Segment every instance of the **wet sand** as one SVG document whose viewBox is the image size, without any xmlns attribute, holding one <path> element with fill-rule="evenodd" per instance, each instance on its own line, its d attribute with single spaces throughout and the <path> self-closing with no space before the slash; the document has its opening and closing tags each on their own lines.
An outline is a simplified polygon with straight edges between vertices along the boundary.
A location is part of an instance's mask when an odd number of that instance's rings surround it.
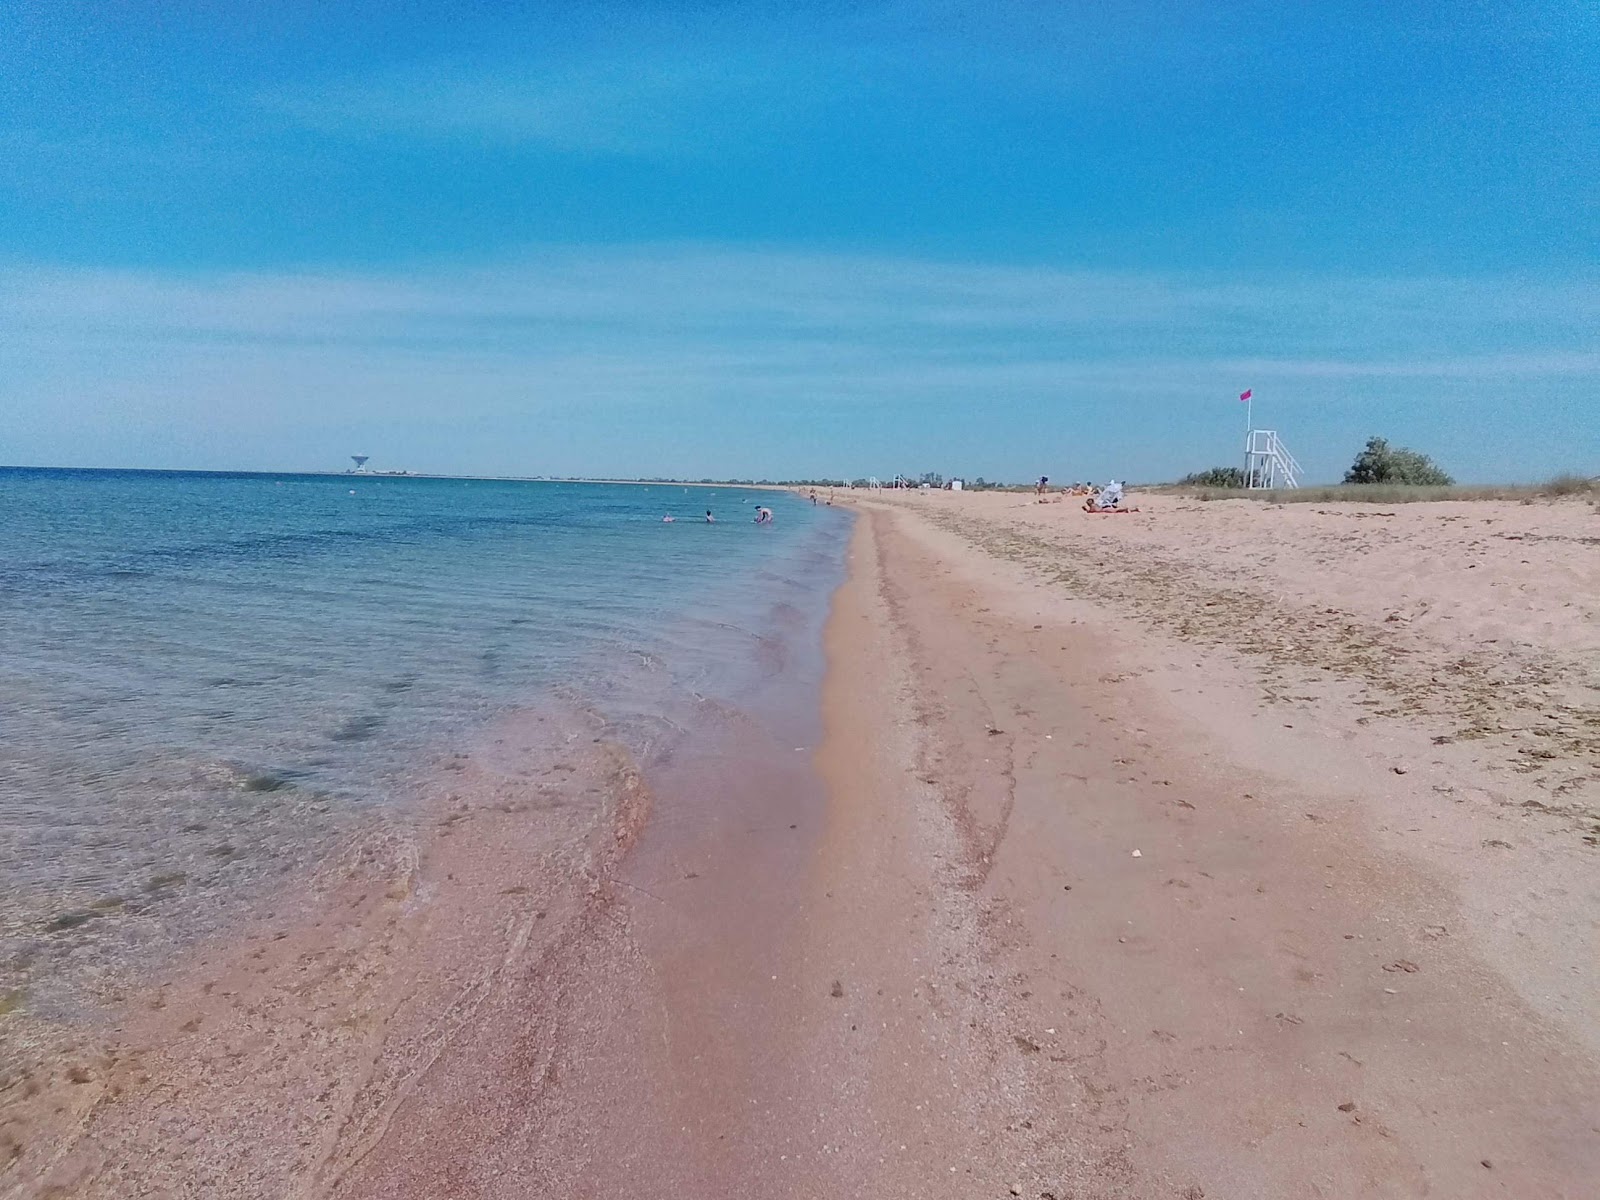
<svg viewBox="0 0 1600 1200">
<path fill-rule="evenodd" d="M 324 1196 L 384 1142 L 391 1123 L 429 1079 L 439 1059 L 514 987 L 529 995 L 551 985 L 554 968 L 605 914 L 607 875 L 635 838 L 648 810 L 649 795 L 632 760 L 582 713 L 516 714 L 486 731 L 481 743 L 436 765 L 415 822 L 364 830 L 308 879 L 293 878 L 243 927 L 203 943 L 114 1004 L 103 1023 L 55 1031 L 50 1055 L 3 1081 L 0 1132 L 9 1160 L 0 1196 Z"/>
<path fill-rule="evenodd" d="M 100 1053 L 35 1079 L 24 1116 L 8 1091 L 7 1133 L 29 1129 L 0 1195 L 332 1197 L 1052 1197 L 1585 1197 L 1600 1174 L 1600 906 L 1586 824 L 1588 743 L 1511 729 L 1457 740 L 1451 697 L 1420 685 L 1382 635 L 1419 636 L 1366 614 L 1253 587 L 1230 569 L 1066 520 L 1060 507 L 1006 508 L 986 498 L 906 497 L 860 505 L 848 577 L 829 618 L 821 742 L 777 740 L 794 725 L 718 711 L 682 751 L 647 774 L 589 730 L 562 727 L 571 758 L 520 757 L 551 731 L 504 729 L 499 746 L 441 771 L 433 836 L 389 860 L 370 842 L 309 904 L 142 998 Z M 1526 689 L 1480 689 L 1497 722 L 1537 695 L 1559 728 L 1585 728 L 1584 686 L 1555 655 Z M 1518 746 L 1536 736 L 1559 753 L 1524 772 Z"/>
</svg>

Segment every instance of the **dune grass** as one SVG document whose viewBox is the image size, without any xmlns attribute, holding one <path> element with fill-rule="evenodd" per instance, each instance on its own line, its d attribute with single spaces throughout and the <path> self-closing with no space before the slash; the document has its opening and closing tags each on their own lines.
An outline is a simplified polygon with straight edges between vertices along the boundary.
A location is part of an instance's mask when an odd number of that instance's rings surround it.
<svg viewBox="0 0 1600 1200">
<path fill-rule="evenodd" d="M 1556 496 L 1600 496 L 1600 476 L 1591 477 L 1574 474 L 1564 474 L 1555 477 L 1542 486 L 1545 494 Z"/>
<path fill-rule="evenodd" d="M 1187 493 L 1205 501 L 1242 499 L 1270 503 L 1325 503 L 1348 502 L 1378 504 L 1421 502 L 1494 500 L 1532 502 L 1542 499 L 1578 497 L 1600 498 L 1600 477 L 1561 475 L 1539 485 L 1515 486 L 1421 486 L 1374 484 L 1357 484 L 1265 490 L 1198 488 Z"/>
</svg>

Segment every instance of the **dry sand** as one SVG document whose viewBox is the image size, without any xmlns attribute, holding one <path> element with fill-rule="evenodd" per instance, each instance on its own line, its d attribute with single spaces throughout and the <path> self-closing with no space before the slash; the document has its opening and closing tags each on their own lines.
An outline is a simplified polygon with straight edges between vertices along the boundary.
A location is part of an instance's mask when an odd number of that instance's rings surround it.
<svg viewBox="0 0 1600 1200">
<path fill-rule="evenodd" d="M 899 629 L 915 684 L 892 707 L 921 733 L 916 780 L 966 840 L 955 883 L 981 921 L 985 978 L 999 988 L 985 1005 L 1011 1029 L 1025 1074 L 1010 1115 L 1033 1125 L 1007 1147 L 1024 1195 L 1089 1196 L 1585 1196 L 1600 1173 L 1600 894 L 1595 875 L 1596 775 L 1597 520 L 1587 505 L 1326 506 L 1325 511 L 1140 499 L 1141 515 L 1103 518 L 1014 495 L 911 494 L 866 504 L 889 629 Z"/>
<path fill-rule="evenodd" d="M 1507 763 L 1559 797 L 1600 784 L 1600 731 L 1594 697 L 1600 685 L 1600 520 L 1587 502 L 1270 505 L 1247 501 L 1203 502 L 1160 496 L 1135 497 L 1141 513 L 1120 517 L 1086 517 L 1071 500 L 1041 504 L 1005 493 L 935 495 L 919 506 L 924 516 L 1003 558 L 1034 566 L 1076 595 L 1118 606 L 1187 641 L 1239 651 L 1287 680 L 1345 679 L 1364 687 L 1371 708 L 1436 719 L 1445 735 L 1489 741 L 1481 757 L 1509 756 Z"/>
<path fill-rule="evenodd" d="M 292 1197 L 976 1198 L 1591 1197 L 1600 1171 L 1600 902 L 1595 876 L 1597 519 L 1586 506 L 1469 504 L 1379 510 L 1145 501 L 1139 516 L 1104 518 L 1010 494 L 865 498 L 828 632 L 822 745 L 774 748 L 730 714 L 724 735 L 647 781 L 609 746 L 567 730 L 571 762 L 521 756 L 551 731 L 507 727 L 485 752 L 441 769 L 435 833 L 391 862 L 369 844 L 300 910 L 133 999 L 115 1037 L 6 1091 L 5 1134 L 19 1146 L 0 1195 Z"/>
</svg>

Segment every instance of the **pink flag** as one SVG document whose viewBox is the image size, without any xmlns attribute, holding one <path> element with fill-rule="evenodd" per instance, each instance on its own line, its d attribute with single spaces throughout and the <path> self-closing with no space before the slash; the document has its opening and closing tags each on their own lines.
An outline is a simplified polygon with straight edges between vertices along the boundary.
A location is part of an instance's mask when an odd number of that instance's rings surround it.
<svg viewBox="0 0 1600 1200">
<path fill-rule="evenodd" d="M 1240 402 L 1247 402 L 1251 399 L 1252 393 L 1252 389 L 1248 389 L 1239 395 Z"/>
</svg>

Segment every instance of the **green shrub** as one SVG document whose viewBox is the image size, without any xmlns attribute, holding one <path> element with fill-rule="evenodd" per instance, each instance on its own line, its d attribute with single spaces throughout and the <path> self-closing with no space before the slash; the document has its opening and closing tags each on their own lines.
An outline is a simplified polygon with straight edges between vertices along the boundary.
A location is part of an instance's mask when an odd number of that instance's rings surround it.
<svg viewBox="0 0 1600 1200">
<path fill-rule="evenodd" d="M 1445 487 L 1453 485 L 1453 479 L 1423 454 L 1404 448 L 1392 448 L 1382 437 L 1372 437 L 1344 476 L 1345 484 L 1371 484 Z"/>
<path fill-rule="evenodd" d="M 1208 470 L 1188 475 L 1178 481 L 1179 486 L 1188 486 L 1233 489 L 1244 489 L 1247 485 L 1245 470 L 1238 467 L 1215 467 Z"/>
</svg>

